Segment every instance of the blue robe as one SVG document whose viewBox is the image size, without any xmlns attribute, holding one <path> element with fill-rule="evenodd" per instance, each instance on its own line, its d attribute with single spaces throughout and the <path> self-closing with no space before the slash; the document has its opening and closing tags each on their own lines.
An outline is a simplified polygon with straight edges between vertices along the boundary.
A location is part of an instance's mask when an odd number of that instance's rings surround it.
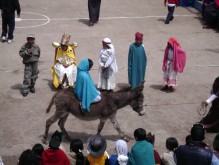
<svg viewBox="0 0 219 165">
<path fill-rule="evenodd" d="M 92 79 L 89 72 L 89 63 L 88 59 L 84 59 L 79 63 L 78 68 L 78 70 L 75 87 L 74 88 L 74 92 L 76 96 L 82 104 L 82 108 L 88 111 L 89 113 L 90 109 L 90 105 L 93 101 L 99 94 L 99 92 L 96 88 Z"/>
<path fill-rule="evenodd" d="M 129 159 L 127 165 L 155 165 L 154 152 L 152 144 L 146 141 L 147 140 L 144 140 L 140 141 L 136 141 L 136 142 L 133 146 L 131 150 L 131 152 L 129 156 Z"/>
<path fill-rule="evenodd" d="M 133 89 L 134 88 L 136 87 L 145 80 L 145 76 L 147 61 L 146 53 L 143 45 L 138 45 L 134 43 L 130 45 L 128 57 L 128 75 L 129 83 Z"/>
</svg>

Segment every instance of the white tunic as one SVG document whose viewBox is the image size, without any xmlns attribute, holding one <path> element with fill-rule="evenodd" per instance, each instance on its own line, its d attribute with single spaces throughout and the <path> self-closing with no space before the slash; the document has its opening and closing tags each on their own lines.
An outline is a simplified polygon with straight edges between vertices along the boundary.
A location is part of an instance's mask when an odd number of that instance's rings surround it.
<svg viewBox="0 0 219 165">
<path fill-rule="evenodd" d="M 111 47 L 108 49 L 102 48 L 99 55 L 98 59 L 99 67 L 99 78 L 98 82 L 97 87 L 102 89 L 109 90 L 114 89 L 116 87 L 115 78 L 115 73 L 118 72 L 118 69 L 115 56 L 115 50 L 112 44 L 111 43 Z M 103 68 L 106 68 L 109 67 L 112 69 L 112 73 L 107 80 L 105 77 L 104 79 L 102 75 Z"/>
<path fill-rule="evenodd" d="M 73 86 L 76 80 L 77 72 L 77 68 L 73 63 L 73 59 L 69 58 L 66 56 L 62 56 L 57 60 L 60 62 L 55 64 L 54 69 L 56 73 L 58 76 L 60 84 L 62 84 L 63 79 L 66 74 L 67 77 L 69 86 Z M 66 65 L 69 67 L 64 67 L 64 65 Z"/>
</svg>

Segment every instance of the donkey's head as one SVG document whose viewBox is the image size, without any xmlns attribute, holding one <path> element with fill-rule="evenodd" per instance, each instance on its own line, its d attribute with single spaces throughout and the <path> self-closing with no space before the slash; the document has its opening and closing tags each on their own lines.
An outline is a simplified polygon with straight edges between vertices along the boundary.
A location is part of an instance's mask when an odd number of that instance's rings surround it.
<svg viewBox="0 0 219 165">
<path fill-rule="evenodd" d="M 139 114 L 139 116 L 141 116 L 145 114 L 143 102 L 144 102 L 143 87 L 144 89 L 144 82 L 142 83 L 137 87 L 133 89 L 132 90 L 132 94 L 134 95 L 134 99 L 132 99 L 131 103 L 130 101 L 130 106 L 131 106 L 133 110 Z"/>
</svg>

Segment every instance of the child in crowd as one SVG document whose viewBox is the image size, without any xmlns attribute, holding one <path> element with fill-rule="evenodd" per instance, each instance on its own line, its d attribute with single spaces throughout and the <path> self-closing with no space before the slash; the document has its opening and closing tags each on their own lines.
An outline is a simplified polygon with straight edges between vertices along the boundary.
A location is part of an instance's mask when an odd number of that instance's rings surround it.
<svg viewBox="0 0 219 165">
<path fill-rule="evenodd" d="M 213 150 L 212 164 L 219 164 L 219 132 L 218 132 L 215 137 L 213 142 L 213 146 L 214 152 Z"/>
<path fill-rule="evenodd" d="M 83 165 L 85 162 L 85 158 L 82 152 L 82 151 L 84 148 L 82 141 L 79 139 L 74 139 L 71 141 L 70 148 L 70 153 L 68 153 L 68 157 L 70 161 L 71 165 Z"/>
<path fill-rule="evenodd" d="M 2 160 L 1 155 L 0 157 L 0 165 L 4 165 L 3 161 Z"/>
<path fill-rule="evenodd" d="M 151 143 L 153 146 L 154 147 L 155 137 L 155 135 L 152 135 L 150 131 L 146 136 L 147 141 Z M 154 153 L 155 163 L 157 165 L 161 165 L 161 159 L 159 153 L 154 149 Z"/>
<path fill-rule="evenodd" d="M 36 155 L 39 160 L 41 160 L 42 153 L 44 152 L 44 148 L 42 144 L 37 143 L 37 144 L 34 145 L 32 149 L 32 150 Z"/>
<path fill-rule="evenodd" d="M 42 154 L 42 165 L 70 165 L 70 161 L 64 152 L 64 151 L 59 148 L 61 143 L 63 139 L 63 133 L 58 131 L 55 131 L 53 134 L 49 143 L 49 148 L 45 150 Z"/>
<path fill-rule="evenodd" d="M 166 139 L 166 147 L 168 151 L 163 153 L 162 163 L 165 165 L 176 165 L 175 161 L 174 160 L 174 152 L 177 148 L 178 146 L 178 142 L 174 137 L 170 137 Z"/>
<path fill-rule="evenodd" d="M 123 140 L 118 140 L 117 142 L 116 140 L 116 144 L 115 148 L 117 155 L 111 155 L 109 159 L 109 165 L 127 165 L 128 157 L 128 148 L 127 143 Z"/>
<path fill-rule="evenodd" d="M 32 150 L 28 149 L 24 151 L 23 151 L 19 158 L 18 163 L 18 165 L 40 165 L 40 162 L 36 155 Z"/>
<path fill-rule="evenodd" d="M 107 146 L 106 139 L 100 135 L 92 135 L 88 140 L 88 147 L 87 145 L 88 153 L 86 163 L 86 165 L 109 165 L 109 157 L 107 152 L 106 151 Z"/>
<path fill-rule="evenodd" d="M 132 147 L 131 151 L 129 155 L 128 165 L 155 165 L 155 161 L 153 148 L 152 144 L 147 141 L 146 138 L 146 133 L 145 129 L 141 128 L 139 128 L 134 131 L 134 135 L 136 142 Z"/>
</svg>

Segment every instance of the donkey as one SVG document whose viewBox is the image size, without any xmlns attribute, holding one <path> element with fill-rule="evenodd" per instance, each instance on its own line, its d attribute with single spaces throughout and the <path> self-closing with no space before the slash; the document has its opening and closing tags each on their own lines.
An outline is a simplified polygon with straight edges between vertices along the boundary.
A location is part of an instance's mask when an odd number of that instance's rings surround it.
<svg viewBox="0 0 219 165">
<path fill-rule="evenodd" d="M 101 132 L 107 119 L 109 119 L 115 128 L 118 132 L 121 138 L 128 140 L 125 135 L 121 130 L 116 118 L 117 109 L 118 110 L 128 105 L 130 105 L 134 111 L 138 113 L 140 117 L 145 114 L 143 103 L 144 99 L 143 90 L 144 87 L 142 82 L 137 88 L 131 89 L 130 88 L 116 92 L 101 92 L 101 101 L 96 103 L 91 104 L 90 108 L 90 112 L 83 115 L 81 111 L 80 103 L 79 102 L 73 93 L 72 89 L 68 88 L 55 93 L 50 102 L 46 111 L 46 113 L 49 113 L 50 109 L 55 102 L 56 108 L 55 114 L 46 121 L 46 125 L 43 143 L 46 143 L 50 126 L 59 119 L 58 125 L 64 134 L 66 138 L 71 139 L 64 127 L 66 121 L 70 113 L 76 117 L 81 120 L 86 120 L 86 121 L 99 119 L 100 120 L 97 131 L 97 135 Z"/>
</svg>

